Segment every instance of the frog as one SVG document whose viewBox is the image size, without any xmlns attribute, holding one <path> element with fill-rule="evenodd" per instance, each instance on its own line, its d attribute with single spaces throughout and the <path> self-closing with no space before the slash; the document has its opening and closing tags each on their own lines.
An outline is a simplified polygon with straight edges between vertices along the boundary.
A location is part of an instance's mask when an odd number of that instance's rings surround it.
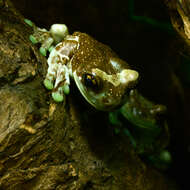
<svg viewBox="0 0 190 190">
<path fill-rule="evenodd" d="M 160 170 L 166 170 L 170 167 L 172 160 L 171 153 L 167 149 L 170 141 L 170 137 L 169 128 L 166 117 L 167 111 L 167 106 L 160 104 L 156 104 L 146 98 L 136 89 L 131 89 L 128 96 L 127 101 L 118 109 L 109 112 L 108 116 L 112 127 L 117 135 L 122 135 L 126 136 L 129 140 L 133 148 L 139 157 L 143 159 L 143 161 L 147 162 L 151 165 Z"/>
<path fill-rule="evenodd" d="M 44 81 L 44 85 L 47 89 L 52 91 L 52 98 L 56 103 L 64 102 L 66 97 L 70 92 L 70 86 L 71 80 L 73 80 L 81 93 L 88 103 L 98 110 L 108 112 L 109 121 L 116 129 L 121 128 L 132 143 L 138 154 L 146 154 L 151 155 L 151 160 L 156 160 L 157 163 L 164 159 L 164 163 L 171 160 L 169 152 L 164 149 L 168 143 L 167 123 L 161 121 L 160 116 L 166 112 L 166 107 L 162 105 L 156 105 L 144 98 L 135 88 L 139 78 L 139 74 L 137 70 L 131 69 L 130 65 L 125 61 L 119 58 L 117 54 L 108 46 L 96 40 L 88 34 L 80 32 L 75 32 L 71 35 L 69 34 L 67 26 L 64 24 L 54 24 L 51 26 L 49 31 L 45 29 L 36 27 L 34 23 L 27 19 L 24 21 L 33 28 L 34 33 L 29 38 L 32 43 L 40 43 L 41 47 L 39 48 L 40 52 L 43 56 L 47 56 L 47 52 L 49 51 L 49 55 L 47 59 L 48 66 L 48 70 Z M 132 134 L 126 127 L 126 123 L 119 120 L 120 115 L 131 123 L 134 127 L 136 134 Z M 161 133 L 165 135 L 166 139 L 162 141 L 159 137 Z M 155 157 L 152 153 L 155 148 L 158 150 Z M 167 160 L 165 157 L 160 159 L 160 155 L 167 155 Z"/>
<path fill-rule="evenodd" d="M 137 89 L 131 89 L 126 102 L 120 108 L 110 112 L 109 113 L 110 120 L 114 126 L 123 126 L 123 125 L 127 126 L 127 120 L 133 127 L 129 126 L 129 131 L 134 134 L 130 138 L 134 145 L 134 146 L 138 148 L 137 152 L 140 154 L 147 152 L 153 152 L 156 146 L 157 151 L 168 145 L 169 139 L 168 126 L 165 117 L 167 110 L 166 106 L 160 104 L 156 104 L 144 97 L 139 93 Z M 154 143 L 154 146 L 150 145 L 150 143 Z M 137 144 L 141 144 L 141 146 L 137 147 Z M 161 134 L 162 134 L 159 139 L 157 137 Z M 148 143 L 148 150 L 146 147 Z M 155 141 L 156 137 L 158 141 Z M 121 116 L 124 118 L 122 120 Z"/>
<path fill-rule="evenodd" d="M 52 97 L 57 102 L 61 102 L 65 101 L 65 95 L 68 95 L 70 91 L 69 85 L 71 80 L 73 80 L 81 93 L 88 103 L 98 110 L 106 111 L 115 109 L 124 103 L 127 97 L 127 92 L 135 86 L 139 77 L 139 73 L 130 67 L 128 63 L 118 57 L 118 55 L 108 46 L 96 40 L 88 34 L 80 32 L 74 32 L 73 34 L 69 34 L 67 26 L 63 24 L 53 24 L 49 31 L 37 27 L 32 23 L 28 23 L 34 27 L 34 34 L 29 38 L 35 43 L 40 43 L 42 44 L 40 48 L 41 53 L 46 56 L 46 51 L 50 51 L 47 61 L 48 65 L 48 70 L 44 82 L 45 87 L 49 90 L 52 90 Z M 52 47 L 53 43 L 56 45 Z"/>
</svg>

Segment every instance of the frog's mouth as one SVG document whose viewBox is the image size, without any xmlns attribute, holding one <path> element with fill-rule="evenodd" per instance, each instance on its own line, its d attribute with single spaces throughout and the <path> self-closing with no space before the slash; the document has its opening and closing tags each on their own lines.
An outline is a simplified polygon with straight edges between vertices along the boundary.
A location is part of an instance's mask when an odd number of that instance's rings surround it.
<svg viewBox="0 0 190 190">
<path fill-rule="evenodd" d="M 102 104 L 100 100 L 107 95 L 105 93 L 101 93 L 97 95 L 94 95 L 92 91 L 91 93 L 89 90 L 88 91 L 81 81 L 81 79 L 77 76 L 76 72 L 77 71 L 73 72 L 73 77 L 78 88 L 81 93 L 88 103 L 90 104 L 97 109 L 102 111 L 106 111 L 109 110 L 105 108 L 103 104 Z"/>
</svg>

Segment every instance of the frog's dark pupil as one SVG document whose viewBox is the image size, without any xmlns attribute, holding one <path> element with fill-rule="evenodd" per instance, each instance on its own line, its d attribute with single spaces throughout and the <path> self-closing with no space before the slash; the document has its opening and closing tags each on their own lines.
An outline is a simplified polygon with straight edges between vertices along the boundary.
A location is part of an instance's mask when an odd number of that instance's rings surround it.
<svg viewBox="0 0 190 190">
<path fill-rule="evenodd" d="M 85 74 L 84 75 L 84 82 L 85 86 L 90 87 L 97 87 L 97 82 L 95 78 L 92 74 L 87 74 L 89 73 Z"/>
</svg>

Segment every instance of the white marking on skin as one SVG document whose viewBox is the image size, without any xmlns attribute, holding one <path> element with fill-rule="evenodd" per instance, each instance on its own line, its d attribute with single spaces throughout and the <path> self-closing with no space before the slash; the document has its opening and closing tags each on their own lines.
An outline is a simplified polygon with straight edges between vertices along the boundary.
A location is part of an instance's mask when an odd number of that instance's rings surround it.
<svg viewBox="0 0 190 190">
<path fill-rule="evenodd" d="M 65 84 L 70 84 L 69 72 L 67 67 L 65 66 L 67 65 L 62 65 L 60 64 L 57 71 L 57 75 L 54 87 L 55 89 L 59 84 L 61 82 L 65 79 L 64 85 Z"/>
<path fill-rule="evenodd" d="M 70 77 L 69 70 L 66 65 L 62 66 L 64 67 L 65 73 L 65 80 L 66 78 L 65 84 L 69 84 L 68 85 L 70 84 L 70 79 L 69 75 Z"/>
<path fill-rule="evenodd" d="M 79 36 L 74 36 L 68 35 L 66 38 L 66 40 L 76 41 L 77 43 L 77 48 L 78 50 L 80 46 L 79 43 Z"/>
<path fill-rule="evenodd" d="M 79 42 L 79 36 L 72 36 L 70 35 L 66 37 L 66 40 L 70 40 L 74 41 Z"/>
<path fill-rule="evenodd" d="M 55 83 L 54 88 L 56 88 L 59 84 L 62 80 L 63 81 L 64 76 L 63 73 L 65 73 L 65 68 L 60 66 L 59 66 L 57 70 L 56 80 Z"/>
<path fill-rule="evenodd" d="M 135 81 L 137 80 L 138 76 L 138 72 L 134 71 L 135 70 L 125 69 L 120 72 L 121 73 L 115 73 L 117 74 L 110 75 L 103 71 L 97 68 L 96 69 L 92 69 L 92 72 L 96 75 L 103 79 L 103 80 L 107 81 L 111 83 L 115 86 L 119 86 L 122 83 L 126 85 L 130 82 Z"/>
<path fill-rule="evenodd" d="M 55 84 L 54 87 L 56 88 L 59 84 L 61 82 L 64 80 L 65 80 L 65 83 L 70 84 L 70 80 L 69 76 L 70 74 L 69 70 L 66 65 L 66 62 L 63 66 L 63 64 L 61 64 L 60 56 L 62 58 L 67 58 L 65 59 L 69 60 L 69 57 L 65 55 L 60 54 L 55 48 L 51 51 L 49 58 L 48 59 L 48 65 L 49 65 L 48 69 L 47 78 L 49 78 L 51 80 L 54 78 L 52 77 L 56 78 Z"/>
<path fill-rule="evenodd" d="M 45 28 L 41 28 L 37 27 L 37 30 L 43 32 L 48 32 Z"/>
<path fill-rule="evenodd" d="M 68 61 L 70 58 L 68 56 L 60 53 L 59 54 L 61 58 L 66 58 Z"/>
<path fill-rule="evenodd" d="M 69 61 L 67 65 L 68 71 L 70 76 L 73 77 L 72 66 L 71 62 L 72 63 L 73 56 L 70 61 Z"/>
<path fill-rule="evenodd" d="M 48 71 L 47 75 L 49 75 L 56 76 L 56 72 L 58 65 L 57 64 L 55 65 L 51 65 L 48 67 Z"/>
<path fill-rule="evenodd" d="M 120 76 L 120 82 L 123 83 L 127 83 L 132 81 L 136 81 L 137 79 L 139 74 L 137 74 L 139 73 L 133 70 L 127 69 L 125 69 L 121 71 Z"/>
<path fill-rule="evenodd" d="M 118 70 L 120 70 L 120 64 L 119 66 L 118 62 L 114 61 L 115 60 L 110 59 L 110 62 L 112 66 Z"/>
<path fill-rule="evenodd" d="M 51 66 L 52 62 L 52 60 L 56 58 L 57 56 L 58 55 L 56 49 L 55 51 L 55 47 L 51 52 L 48 58 L 48 65 Z"/>
<path fill-rule="evenodd" d="M 60 48 L 59 52 L 58 50 L 57 52 L 56 47 L 60 45 L 60 43 L 58 44 L 57 45 L 51 52 L 48 59 L 48 65 L 51 66 L 51 65 L 59 62 L 59 61 L 63 61 L 58 59 L 61 58 L 61 59 L 64 58 L 68 60 L 69 62 L 70 58 L 68 56 L 61 53 L 60 53 L 64 47 Z"/>
<path fill-rule="evenodd" d="M 57 44 L 55 48 L 52 50 L 50 54 L 50 57 L 52 55 L 56 56 L 60 56 L 62 58 L 67 58 L 65 59 L 70 60 L 69 56 L 66 55 L 61 53 L 61 52 L 65 50 L 65 47 L 63 46 L 62 45 L 62 41 L 61 43 Z M 56 50 L 56 47 L 59 47 L 57 46 L 61 46 L 63 47 L 59 48 L 59 50 Z"/>
<path fill-rule="evenodd" d="M 55 79 L 57 72 L 59 63 L 58 65 L 58 62 L 59 60 L 57 56 L 57 51 L 56 53 L 55 49 L 53 49 L 52 52 L 51 52 L 49 57 L 47 61 L 49 66 L 48 69 L 48 71 L 46 77 L 47 78 L 51 81 L 53 80 L 54 77 Z M 54 64 L 52 63 L 53 61 L 54 63 Z"/>
<path fill-rule="evenodd" d="M 53 42 L 54 41 L 52 37 L 50 37 L 46 39 L 42 45 L 42 47 L 47 48 L 45 47 L 50 47 Z"/>
</svg>

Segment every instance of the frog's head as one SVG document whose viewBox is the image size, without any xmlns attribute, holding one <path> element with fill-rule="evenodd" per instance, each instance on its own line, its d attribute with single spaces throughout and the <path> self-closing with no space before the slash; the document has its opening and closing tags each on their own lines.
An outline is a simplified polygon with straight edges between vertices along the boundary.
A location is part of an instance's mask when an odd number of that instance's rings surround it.
<svg viewBox="0 0 190 190">
<path fill-rule="evenodd" d="M 130 69 L 127 63 L 118 58 L 113 58 L 109 60 L 109 64 L 99 64 L 101 65 L 93 64 L 88 64 L 89 66 L 81 68 L 76 71 L 74 71 L 73 76 L 76 83 L 81 93 L 88 102 L 98 110 L 108 111 L 118 107 L 124 103 L 128 91 L 136 84 L 138 77 L 138 72 Z"/>
</svg>

